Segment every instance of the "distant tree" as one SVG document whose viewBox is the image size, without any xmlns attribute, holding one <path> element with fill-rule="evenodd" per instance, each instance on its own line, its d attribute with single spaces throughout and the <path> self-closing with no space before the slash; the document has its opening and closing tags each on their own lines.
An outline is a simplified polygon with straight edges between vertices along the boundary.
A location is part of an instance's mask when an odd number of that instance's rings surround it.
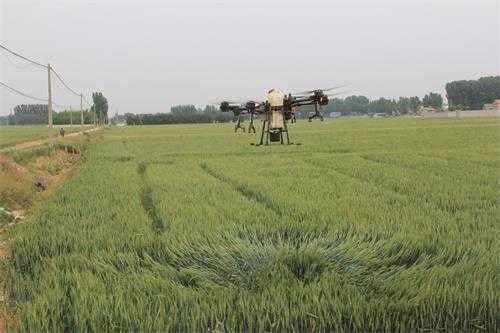
<svg viewBox="0 0 500 333">
<path fill-rule="evenodd" d="M 425 95 L 422 101 L 423 106 L 426 107 L 433 107 L 437 109 L 442 109 L 443 103 L 443 99 L 441 95 L 437 93 L 435 93 L 429 92 L 431 93 Z"/>
<path fill-rule="evenodd" d="M 48 106 L 45 104 L 23 104 L 19 105 L 16 105 L 13 110 L 13 114 L 9 115 L 9 123 L 13 125 L 43 124 L 47 124 L 48 120 Z"/>
<path fill-rule="evenodd" d="M 422 103 L 419 97 L 415 96 L 414 97 L 410 97 L 409 100 L 410 108 L 411 112 L 415 113 L 419 108 L 422 104 Z"/>
<path fill-rule="evenodd" d="M 384 113 L 388 115 L 393 115 L 397 113 L 398 107 L 398 103 L 394 100 L 392 99 L 380 98 L 378 100 L 374 100 L 370 102 L 369 107 L 370 112 L 377 113 Z"/>
<path fill-rule="evenodd" d="M 93 103 L 93 107 L 92 105 L 91 111 L 95 111 L 96 119 L 99 124 L 107 124 L 109 120 L 108 115 L 108 102 L 106 98 L 101 92 L 94 92 L 92 95 Z"/>
<path fill-rule="evenodd" d="M 23 104 L 21 105 L 16 105 L 13 109 L 13 113 L 4 117 L 2 123 L 13 125 L 44 125 L 48 123 L 48 106 L 45 104 Z M 80 124 L 81 111 L 72 111 L 66 110 L 58 112 L 53 111 L 52 116 L 54 125 L 70 124 L 72 117 L 73 121 L 73 124 Z M 92 120 L 92 116 L 88 110 L 84 110 L 84 123 L 89 124 Z"/>
<path fill-rule="evenodd" d="M 74 125 L 77 125 L 81 123 L 81 111 L 74 111 L 67 110 L 59 112 L 53 112 L 53 125 L 63 125 L 70 124 L 72 119 Z M 84 120 L 84 124 L 91 124 L 93 119 L 92 113 L 88 109 L 83 111 Z"/>
<path fill-rule="evenodd" d="M 223 122 L 231 121 L 233 114 L 231 113 L 224 113 L 214 106 L 208 105 L 203 109 L 199 109 L 192 105 L 178 105 L 171 107 L 171 112 L 166 113 L 148 114 L 137 114 L 125 113 L 125 120 L 128 125 L 134 125 L 165 124 L 199 123 Z"/>
<path fill-rule="evenodd" d="M 397 109 L 400 114 L 406 114 L 411 113 L 411 111 L 410 98 L 406 97 L 399 97 L 397 104 Z"/>
<path fill-rule="evenodd" d="M 500 76 L 490 76 L 488 77 L 483 77 L 477 80 L 464 80 L 448 82 L 445 87 L 449 105 L 451 109 L 456 109 L 459 105 L 463 109 L 481 109 L 485 103 L 490 103 L 496 99 L 500 99 Z"/>
<path fill-rule="evenodd" d="M 345 111 L 349 112 L 350 113 L 366 113 L 368 108 L 369 103 L 369 99 L 367 97 L 363 96 L 356 96 L 352 96 L 346 97 L 344 101 L 345 107 Z"/>
<path fill-rule="evenodd" d="M 121 123 L 125 123 L 126 121 L 126 116 L 121 114 L 116 114 L 110 119 L 110 123 L 114 125 Z"/>
</svg>

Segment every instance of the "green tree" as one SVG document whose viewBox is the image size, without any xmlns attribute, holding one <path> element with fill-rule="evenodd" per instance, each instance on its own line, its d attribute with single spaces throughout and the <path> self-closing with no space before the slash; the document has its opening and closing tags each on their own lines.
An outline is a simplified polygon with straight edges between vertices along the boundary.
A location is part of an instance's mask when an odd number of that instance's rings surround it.
<svg viewBox="0 0 500 333">
<path fill-rule="evenodd" d="M 414 96 L 409 98 L 410 108 L 410 110 L 414 113 L 419 109 L 422 104 L 422 102 L 418 96 Z"/>
<path fill-rule="evenodd" d="M 93 101 L 93 105 L 91 109 L 91 111 L 95 111 L 96 119 L 98 123 L 102 125 L 104 124 L 108 124 L 109 119 L 108 116 L 108 102 L 105 96 L 100 92 L 94 92 L 92 95 Z"/>
<path fill-rule="evenodd" d="M 397 104 L 397 109 L 400 114 L 406 114 L 411 113 L 412 110 L 411 109 L 410 98 L 408 97 L 399 97 Z"/>
<path fill-rule="evenodd" d="M 485 103 L 490 103 L 496 99 L 500 99 L 500 76 L 491 76 L 487 77 L 483 77 L 477 80 L 464 80 L 448 82 L 445 87 L 449 105 L 451 109 L 481 109 Z"/>
<path fill-rule="evenodd" d="M 443 103 L 443 99 L 441 95 L 437 93 L 430 92 L 430 93 L 425 95 L 422 101 L 423 106 L 426 107 L 433 107 L 437 109 L 442 109 Z"/>
<path fill-rule="evenodd" d="M 393 115 L 397 113 L 398 109 L 398 104 L 395 100 L 391 99 L 387 99 L 382 97 L 376 100 L 371 101 L 369 105 L 369 108 L 370 112 L 377 113 L 384 113 L 388 115 Z"/>
</svg>

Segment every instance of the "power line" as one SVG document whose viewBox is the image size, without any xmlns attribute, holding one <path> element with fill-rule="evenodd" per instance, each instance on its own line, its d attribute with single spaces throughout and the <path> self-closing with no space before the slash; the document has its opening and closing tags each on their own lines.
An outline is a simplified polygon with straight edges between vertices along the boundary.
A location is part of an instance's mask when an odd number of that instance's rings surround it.
<svg viewBox="0 0 500 333">
<path fill-rule="evenodd" d="M 7 51 L 8 52 L 31 63 L 42 67 L 47 68 L 47 66 L 42 64 L 41 63 L 28 58 L 24 56 L 9 49 L 1 44 L 0 43 L 0 48 Z"/>
<path fill-rule="evenodd" d="M 52 104 L 57 107 L 60 108 L 67 109 L 71 107 L 71 105 L 62 105 L 57 103 L 53 101 Z"/>
<path fill-rule="evenodd" d="M 80 96 L 80 94 L 76 92 L 68 86 L 55 70 L 54 70 L 52 66 L 51 69 L 52 71 L 62 84 L 71 92 L 77 96 Z"/>
<path fill-rule="evenodd" d="M 0 82 L 0 86 L 1 85 L 6 88 L 12 92 L 14 92 L 22 96 L 35 100 L 47 102 L 48 100 L 46 99 L 35 97 L 28 94 L 22 92 L 2 82 Z"/>
<path fill-rule="evenodd" d="M 10 58 L 5 51 L 6 50 L 2 50 L 4 49 L 0 50 L 4 56 L 12 66 L 18 69 L 25 69 L 32 64 L 26 64 L 23 66 L 21 66 L 15 63 Z"/>
<path fill-rule="evenodd" d="M 22 92 L 2 82 L 0 82 L 0 85 L 4 86 L 6 88 L 11 91 L 21 95 L 25 97 L 40 101 L 47 102 L 48 100 L 46 99 L 35 97 Z M 64 105 L 57 103 L 53 101 L 52 104 L 57 107 L 66 109 L 70 107 L 70 105 Z"/>
<path fill-rule="evenodd" d="M 82 105 L 83 103 L 90 107 L 92 106 L 91 103 L 89 103 L 85 96 L 83 94 L 81 95 L 82 99 Z"/>
</svg>

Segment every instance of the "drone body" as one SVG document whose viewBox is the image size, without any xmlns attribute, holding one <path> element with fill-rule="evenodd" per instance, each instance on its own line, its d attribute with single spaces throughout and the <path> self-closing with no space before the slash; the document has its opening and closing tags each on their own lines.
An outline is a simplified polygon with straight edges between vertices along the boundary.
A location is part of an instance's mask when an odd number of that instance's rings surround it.
<svg viewBox="0 0 500 333">
<path fill-rule="evenodd" d="M 265 135 L 265 146 L 272 142 L 279 142 L 284 145 L 283 133 L 286 135 L 286 143 L 291 144 L 289 137 L 287 122 L 290 120 L 295 123 L 295 116 L 300 106 L 311 105 L 315 105 L 315 110 L 313 114 L 309 116 L 309 122 L 316 118 L 324 119 L 320 112 L 320 107 L 328 104 L 330 95 L 325 94 L 325 91 L 336 89 L 340 87 L 335 87 L 328 89 L 321 90 L 321 89 L 302 92 L 287 95 L 276 89 L 272 89 L 267 92 L 265 102 L 250 101 L 243 103 L 224 101 L 220 103 L 220 110 L 224 112 L 232 112 L 238 118 L 235 132 L 240 128 L 244 129 L 241 125 L 241 117 L 246 114 L 250 114 L 249 134 L 252 129 L 255 134 L 255 129 L 253 125 L 254 115 L 263 115 L 263 123 L 260 141 L 257 145 L 263 145 Z"/>
</svg>

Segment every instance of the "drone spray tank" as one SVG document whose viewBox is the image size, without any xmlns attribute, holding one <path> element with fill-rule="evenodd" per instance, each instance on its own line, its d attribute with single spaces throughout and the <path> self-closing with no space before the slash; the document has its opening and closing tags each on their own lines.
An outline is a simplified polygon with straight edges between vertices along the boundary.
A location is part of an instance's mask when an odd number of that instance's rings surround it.
<svg viewBox="0 0 500 333">
<path fill-rule="evenodd" d="M 267 100 L 265 108 L 265 116 L 262 129 L 261 137 L 259 145 L 264 144 L 264 135 L 265 137 L 265 145 L 267 145 L 271 142 L 279 142 L 284 143 L 283 136 L 284 132 L 286 135 L 287 144 L 290 144 L 287 126 L 284 113 L 284 100 L 285 96 L 284 93 L 276 89 L 270 89 L 266 96 Z"/>
<path fill-rule="evenodd" d="M 283 111 L 283 107 L 284 103 L 283 102 L 285 95 L 280 91 L 275 89 L 271 89 L 267 94 L 267 100 L 269 104 L 270 108 L 271 115 L 270 128 L 274 130 L 281 130 L 284 126 Z"/>
</svg>

